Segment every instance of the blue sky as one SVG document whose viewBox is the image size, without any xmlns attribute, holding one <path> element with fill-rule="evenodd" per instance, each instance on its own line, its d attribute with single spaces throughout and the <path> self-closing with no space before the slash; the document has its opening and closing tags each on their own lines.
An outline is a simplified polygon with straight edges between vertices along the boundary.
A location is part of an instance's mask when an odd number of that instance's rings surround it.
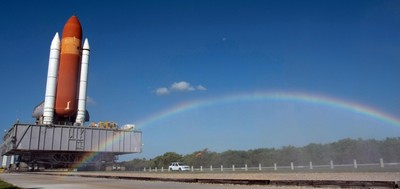
<svg viewBox="0 0 400 189">
<path fill-rule="evenodd" d="M 214 151 L 222 151 L 230 149 L 249 149 L 263 147 L 299 146 L 311 143 L 324 143 L 346 138 L 381 138 L 399 136 L 400 124 L 391 124 L 368 115 L 328 105 L 287 99 L 275 100 L 269 98 L 223 102 L 226 98 L 235 94 L 250 95 L 256 93 L 280 92 L 286 94 L 295 94 L 299 93 L 325 97 L 364 106 L 390 116 L 400 118 L 400 1 L 342 1 L 338 0 L 332 1 L 260 1 L 244 0 L 190 1 L 24 1 L 11 1 L 2 1 L 0 6 L 1 42 L 0 46 L 2 91 L 1 96 L 0 117 L 1 129 L 8 129 L 18 119 L 24 122 L 35 122 L 31 115 L 33 108 L 44 99 L 50 42 L 56 32 L 61 32 L 65 23 L 71 15 L 76 14 L 81 22 L 84 37 L 89 39 L 91 53 L 89 69 L 88 106 L 92 121 L 114 121 L 120 124 L 134 123 L 143 131 L 144 150 L 142 154 L 131 155 L 122 158 L 151 157 L 172 151 L 184 154 L 207 148 Z M 199 102 L 195 108 L 182 108 L 174 113 L 165 113 L 194 102 Z M 213 104 L 202 106 L 208 99 L 214 99 Z M 163 113 L 167 116 L 157 116 Z"/>
</svg>

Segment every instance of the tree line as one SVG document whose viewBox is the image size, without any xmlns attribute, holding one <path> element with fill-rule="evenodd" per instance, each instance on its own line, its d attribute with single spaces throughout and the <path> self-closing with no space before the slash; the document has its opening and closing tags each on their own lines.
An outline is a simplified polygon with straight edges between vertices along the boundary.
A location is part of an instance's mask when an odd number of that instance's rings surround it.
<svg viewBox="0 0 400 189">
<path fill-rule="evenodd" d="M 250 167 L 255 167 L 261 164 L 264 166 L 273 166 L 275 162 L 279 165 L 286 165 L 292 162 L 297 165 L 306 165 L 311 161 L 316 165 L 325 165 L 332 161 L 336 164 L 347 164 L 352 163 L 355 158 L 358 163 L 378 163 L 381 157 L 387 162 L 400 162 L 400 137 L 393 138 L 387 138 L 383 140 L 367 139 L 351 139 L 349 138 L 326 144 L 318 144 L 312 143 L 302 147 L 286 146 L 279 148 L 262 148 L 247 150 L 229 150 L 222 152 L 214 152 L 207 149 L 200 150 L 189 154 L 183 155 L 173 152 L 169 152 L 151 159 L 135 159 L 128 161 L 120 162 L 127 170 L 136 171 L 151 167 L 167 168 L 171 162 L 179 161 L 191 166 L 198 167 L 202 166 L 207 167 L 211 165 L 217 167 L 221 165 L 225 167 L 229 167 L 233 165 L 242 166 L 246 164 Z"/>
</svg>

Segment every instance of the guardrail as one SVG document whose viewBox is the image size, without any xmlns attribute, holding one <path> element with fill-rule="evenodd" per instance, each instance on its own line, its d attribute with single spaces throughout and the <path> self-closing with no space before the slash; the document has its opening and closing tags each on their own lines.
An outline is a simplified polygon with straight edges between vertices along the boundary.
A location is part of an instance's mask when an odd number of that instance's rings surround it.
<svg viewBox="0 0 400 189">
<path fill-rule="evenodd" d="M 191 172 L 245 172 L 249 171 L 254 172 L 271 172 L 299 171 L 315 172 L 322 171 L 396 171 L 400 170 L 400 163 L 396 162 L 390 163 L 384 163 L 383 159 L 380 159 L 379 163 L 357 163 L 357 160 L 353 160 L 353 162 L 348 164 L 336 164 L 332 161 L 325 165 L 315 165 L 310 161 L 308 165 L 296 165 L 292 162 L 286 165 L 279 165 L 275 163 L 271 166 L 265 166 L 259 163 L 258 166 L 249 166 L 246 164 L 236 165 L 232 165 L 228 167 L 221 165 L 217 166 L 213 165 L 205 166 L 201 166 L 197 167 L 191 166 Z M 154 167 L 145 167 L 140 171 L 149 172 L 169 172 L 168 168 L 160 167 L 162 168 Z"/>
</svg>

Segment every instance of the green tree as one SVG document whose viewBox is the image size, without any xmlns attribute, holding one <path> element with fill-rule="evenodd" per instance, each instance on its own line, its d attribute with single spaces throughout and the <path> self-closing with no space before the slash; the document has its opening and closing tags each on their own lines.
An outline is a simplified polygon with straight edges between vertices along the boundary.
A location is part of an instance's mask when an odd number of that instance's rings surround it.
<svg viewBox="0 0 400 189">
<path fill-rule="evenodd" d="M 152 160 L 152 167 L 160 167 L 158 168 L 164 167 L 164 168 L 168 167 L 171 162 L 182 161 L 182 155 L 178 154 L 174 152 L 168 152 L 161 156 L 158 156 Z"/>
<path fill-rule="evenodd" d="M 400 159 L 400 137 L 396 137 L 398 138 L 388 138 L 380 144 L 380 148 L 382 153 L 383 158 L 388 162 L 398 162 Z"/>
<path fill-rule="evenodd" d="M 134 171 L 140 171 L 147 167 L 150 167 L 150 161 L 144 158 L 142 159 L 134 159 L 130 161 L 121 162 L 121 166 L 123 166 L 127 169 L 125 170 Z"/>
<path fill-rule="evenodd" d="M 214 159 L 217 154 L 218 153 L 212 152 L 211 152 L 206 148 L 200 151 L 197 151 L 191 154 L 189 154 L 183 157 L 183 162 L 184 162 L 189 165 L 191 165 L 197 167 L 204 166 L 208 166 L 213 163 Z"/>
<path fill-rule="evenodd" d="M 208 148 L 183 156 L 174 152 L 168 152 L 161 156 L 158 156 L 151 160 L 141 159 L 136 159 L 120 163 L 129 170 L 142 170 L 146 167 L 162 167 L 166 168 L 171 162 L 180 161 L 192 166 L 198 167 L 203 166 L 207 167 L 211 165 L 216 166 L 222 165 L 228 167 L 233 165 L 240 166 L 248 165 L 249 166 L 256 166 L 260 163 L 264 166 L 273 166 L 274 162 L 280 165 L 289 165 L 291 161 L 297 165 L 307 165 L 310 160 L 315 165 L 324 165 L 329 164 L 329 160 L 333 160 L 335 164 L 345 164 L 352 163 L 354 158 L 360 163 L 368 163 L 379 162 L 379 158 L 383 158 L 385 162 L 400 162 L 400 137 L 394 138 L 388 138 L 380 141 L 372 139 L 368 140 L 358 139 L 343 139 L 336 142 L 325 144 L 316 144 L 312 143 L 306 146 L 302 147 L 286 146 L 279 149 L 271 148 L 262 148 L 244 151 L 236 150 L 230 150 L 220 153 L 209 151 Z"/>
</svg>

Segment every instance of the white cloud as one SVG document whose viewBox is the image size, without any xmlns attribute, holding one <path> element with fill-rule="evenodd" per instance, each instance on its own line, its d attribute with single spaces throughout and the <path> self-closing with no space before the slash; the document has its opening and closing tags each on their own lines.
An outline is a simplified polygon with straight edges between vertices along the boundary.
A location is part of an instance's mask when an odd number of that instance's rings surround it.
<svg viewBox="0 0 400 189">
<path fill-rule="evenodd" d="M 200 85 L 199 84 L 196 88 L 197 90 L 201 90 L 202 91 L 207 90 L 204 86 Z"/>
<path fill-rule="evenodd" d="M 174 82 L 169 88 L 165 87 L 161 87 L 157 89 L 156 90 L 156 94 L 160 96 L 165 95 L 167 95 L 173 92 L 180 92 L 197 91 L 203 91 L 207 89 L 205 87 L 201 85 L 197 85 L 196 87 L 192 86 L 189 82 L 183 81 L 179 81 L 181 82 Z"/>
<path fill-rule="evenodd" d="M 168 89 L 169 88 L 161 87 L 163 88 L 159 88 L 156 90 L 156 94 L 161 96 L 162 95 L 168 95 L 170 93 Z"/>
<path fill-rule="evenodd" d="M 179 82 L 174 82 L 171 86 L 171 90 L 180 91 L 193 91 L 196 89 L 190 85 L 191 84 L 185 81 L 181 81 Z"/>
</svg>

